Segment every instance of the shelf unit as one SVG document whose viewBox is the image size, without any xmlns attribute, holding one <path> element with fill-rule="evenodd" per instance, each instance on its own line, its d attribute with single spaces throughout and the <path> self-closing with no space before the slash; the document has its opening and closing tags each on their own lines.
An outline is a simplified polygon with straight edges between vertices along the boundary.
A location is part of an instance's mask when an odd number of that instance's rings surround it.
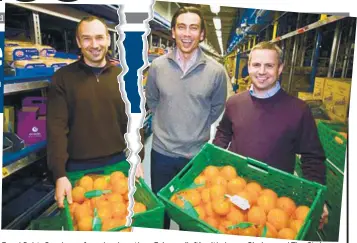
<svg viewBox="0 0 357 243">
<path fill-rule="evenodd" d="M 282 48 L 284 55 L 285 68 L 288 81 L 287 86 L 287 91 L 292 93 L 293 79 L 294 75 L 309 76 L 309 85 L 301 91 L 313 92 L 315 77 L 319 75 L 330 77 L 338 77 L 336 65 L 339 54 L 341 41 L 342 21 L 350 24 L 349 28 L 349 33 L 346 37 L 346 42 L 349 47 L 345 48 L 343 65 L 341 77 L 346 77 L 350 63 L 351 50 L 353 50 L 352 31 L 355 26 L 352 19 L 346 20 L 346 16 L 329 16 L 322 14 L 307 14 L 282 12 L 253 9 L 246 9 L 232 31 L 230 41 L 228 44 L 226 60 L 233 56 L 237 59 L 234 72 L 236 81 L 240 78 L 241 59 L 247 59 L 252 46 L 263 40 L 276 43 Z M 330 62 L 326 68 L 319 66 L 319 59 L 321 62 L 320 52 L 323 36 L 322 29 L 332 23 L 336 23 L 336 30 L 333 37 L 333 44 L 331 47 L 331 56 L 326 59 Z M 287 24 L 288 17 L 293 15 L 298 16 L 295 20 Z M 307 39 L 311 39 L 311 35 L 314 35 L 314 40 L 309 43 Z M 312 53 L 307 53 L 309 49 Z M 311 59 L 305 59 L 306 56 Z"/>
<path fill-rule="evenodd" d="M 111 16 L 116 16 L 116 19 L 106 19 L 108 25 L 111 37 L 113 39 L 111 49 L 114 57 L 118 55 L 118 49 L 116 46 L 117 34 L 115 27 L 119 22 L 116 8 L 109 5 L 86 5 L 86 8 L 82 8 L 81 5 L 76 5 L 76 8 L 70 7 L 72 5 L 48 4 L 12 3 L 8 3 L 13 8 L 21 8 L 31 11 L 31 15 L 32 21 L 29 22 L 33 25 L 32 38 L 36 44 L 41 44 L 41 31 L 40 14 L 47 15 L 54 17 L 60 21 L 64 20 L 78 23 L 82 17 L 89 15 L 83 9 L 91 10 L 93 16 L 98 12 L 105 16 L 105 11 L 109 11 Z M 14 153 L 5 153 L 3 156 L 2 179 L 11 185 L 13 176 L 17 178 L 16 172 L 21 173 L 25 173 L 24 168 L 42 165 L 47 154 L 46 148 L 47 142 L 42 140 L 42 142 L 26 147 L 19 151 Z M 54 205 L 54 188 L 46 188 L 51 183 L 43 181 L 44 185 L 35 184 L 45 191 L 39 201 L 31 205 L 9 223 L 2 227 L 6 229 L 22 229 L 27 226 L 26 224 L 40 215 L 40 217 L 50 216 L 58 211 L 56 205 Z M 5 76 L 3 84 L 4 94 L 5 100 L 17 95 L 26 96 L 28 92 L 40 91 L 44 96 L 51 80 L 52 75 Z M 29 196 L 34 189 L 26 189 L 24 197 Z M 67 42 L 69 32 L 64 31 L 64 38 Z M 66 50 L 69 48 L 66 42 Z"/>
</svg>

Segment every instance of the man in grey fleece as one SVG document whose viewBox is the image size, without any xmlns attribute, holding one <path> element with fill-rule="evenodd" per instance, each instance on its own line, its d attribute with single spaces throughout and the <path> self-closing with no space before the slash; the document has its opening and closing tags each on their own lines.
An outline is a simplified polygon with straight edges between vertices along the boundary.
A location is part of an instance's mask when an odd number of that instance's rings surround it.
<svg viewBox="0 0 357 243">
<path fill-rule="evenodd" d="M 174 15 L 171 23 L 172 35 L 176 43 L 176 48 L 171 52 L 154 60 L 149 70 L 146 89 L 146 101 L 153 114 L 152 128 L 153 132 L 153 142 L 151 154 L 151 189 L 156 193 L 162 188 L 198 153 L 201 148 L 210 138 L 210 127 L 219 117 L 223 111 L 227 93 L 228 76 L 223 66 L 205 55 L 198 45 L 205 37 L 205 25 L 202 15 L 198 9 L 193 7 L 185 7 L 178 10 Z M 166 215 L 164 222 L 164 228 L 169 229 L 169 219 Z"/>
</svg>

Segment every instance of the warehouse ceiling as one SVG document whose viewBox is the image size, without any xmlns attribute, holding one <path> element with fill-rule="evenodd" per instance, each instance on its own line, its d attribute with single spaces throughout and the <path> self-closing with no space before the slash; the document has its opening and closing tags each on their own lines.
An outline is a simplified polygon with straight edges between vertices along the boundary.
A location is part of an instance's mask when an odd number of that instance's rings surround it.
<svg viewBox="0 0 357 243">
<path fill-rule="evenodd" d="M 160 1 L 156 1 L 153 9 L 170 22 L 173 14 L 179 7 L 186 6 L 195 6 L 201 10 L 205 20 L 207 28 L 206 36 L 208 44 L 212 46 L 217 53 L 221 54 L 221 52 L 213 21 L 213 18 L 216 16 L 220 17 L 221 21 L 222 38 L 223 50 L 225 51 L 227 47 L 228 42 L 230 33 L 235 24 L 238 8 L 220 6 L 220 11 L 217 15 L 211 12 L 209 5 L 198 4 L 178 3 L 173 3 Z M 160 33 L 168 35 L 170 34 L 168 30 L 162 27 L 160 28 L 152 21 L 150 24 L 152 30 L 162 32 Z M 239 11 L 243 11 L 242 9 Z"/>
</svg>

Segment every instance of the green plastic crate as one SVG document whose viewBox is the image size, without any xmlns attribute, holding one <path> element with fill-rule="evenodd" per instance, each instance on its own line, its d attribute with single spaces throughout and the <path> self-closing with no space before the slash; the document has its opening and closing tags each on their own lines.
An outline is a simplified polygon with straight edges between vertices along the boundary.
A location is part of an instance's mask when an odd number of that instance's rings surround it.
<svg viewBox="0 0 357 243">
<path fill-rule="evenodd" d="M 326 199 L 329 203 L 335 207 L 341 208 L 342 196 L 343 190 L 343 186 L 344 174 L 341 174 L 332 163 L 327 160 L 325 163 L 326 165 L 326 187 L 327 185 Z"/>
<path fill-rule="evenodd" d="M 202 149 L 183 169 L 180 173 L 169 182 L 169 184 L 159 191 L 158 196 L 165 204 L 169 216 L 175 221 L 184 229 L 189 231 L 215 233 L 220 233 L 219 231 L 198 218 L 193 217 L 189 215 L 179 207 L 170 201 L 171 196 L 179 191 L 188 187 L 192 184 L 195 178 L 203 171 L 206 166 L 210 165 L 219 166 L 230 165 L 236 168 L 238 175 L 252 181 L 256 181 L 263 186 L 274 190 L 280 196 L 289 196 L 299 205 L 306 205 L 310 207 L 310 211 L 301 229 L 296 238 L 298 240 L 305 239 L 309 235 L 309 231 L 316 232 L 322 212 L 326 188 L 320 184 L 302 179 L 290 174 L 281 171 L 256 160 L 238 155 L 226 150 L 220 148 L 211 144 L 206 144 Z"/>
<path fill-rule="evenodd" d="M 68 225 L 66 222 L 66 218 L 65 213 L 63 210 L 59 215 L 51 217 L 45 217 L 34 220 L 31 221 L 30 225 L 29 230 L 49 230 L 58 231 L 69 230 Z"/>
<path fill-rule="evenodd" d="M 147 211 L 140 213 L 134 215 L 132 219 L 132 225 L 130 226 L 149 228 L 163 228 L 163 222 L 164 212 L 165 208 L 163 204 L 154 194 L 141 178 L 136 184 L 136 190 L 134 194 L 135 201 L 143 203 L 147 207 Z M 72 172 L 67 175 L 70 181 L 73 185 L 82 177 L 87 174 L 108 175 L 115 171 L 122 171 L 127 177 L 130 168 L 130 164 L 126 161 L 123 161 L 116 164 L 96 169 L 87 170 L 78 172 Z M 67 201 L 65 199 L 65 209 L 64 207 L 66 222 L 66 228 L 71 231 L 75 230 L 73 229 L 73 222 L 70 216 L 69 206 Z M 120 227 L 109 231 L 115 231 L 124 229 Z"/>
<path fill-rule="evenodd" d="M 347 126 L 341 123 L 332 122 L 324 121 L 319 121 L 317 125 L 319 137 L 321 142 L 327 158 L 334 164 L 343 172 L 344 171 L 346 155 L 347 141 L 342 135 L 337 132 L 347 132 Z M 343 141 L 343 145 L 336 142 L 335 137 L 339 138 Z"/>
<path fill-rule="evenodd" d="M 325 241 L 333 242 L 334 241 L 338 241 L 339 237 L 339 232 L 341 216 L 341 208 L 339 207 L 335 207 L 332 205 L 328 204 L 329 215 L 328 218 L 328 223 L 324 226 L 322 230 L 318 230 L 319 235 L 321 235 L 322 239 Z"/>
<path fill-rule="evenodd" d="M 318 230 L 318 234 L 321 236 L 324 241 L 338 241 L 341 215 L 341 207 L 343 187 L 343 183 L 344 175 L 330 162 L 327 160 L 325 161 L 326 169 L 326 188 L 327 186 L 326 195 L 326 201 L 329 213 L 329 217 L 328 224 L 326 224 L 322 230 Z M 295 172 L 300 171 L 299 176 L 303 177 L 302 176 L 301 165 L 301 160 L 297 157 L 296 161 Z"/>
<path fill-rule="evenodd" d="M 335 166 L 335 165 L 328 160 L 325 161 L 326 169 L 326 201 L 328 201 L 333 207 L 337 207 L 340 208 L 341 206 L 342 198 L 343 182 L 344 176 Z M 301 167 L 301 161 L 297 156 L 296 159 L 295 170 L 296 174 L 300 177 L 303 177 L 303 175 Z"/>
</svg>

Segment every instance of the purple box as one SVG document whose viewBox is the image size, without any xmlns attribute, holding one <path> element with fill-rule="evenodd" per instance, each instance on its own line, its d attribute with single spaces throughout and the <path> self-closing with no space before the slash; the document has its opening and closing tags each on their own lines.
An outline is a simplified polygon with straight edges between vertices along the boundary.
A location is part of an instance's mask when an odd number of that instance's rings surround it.
<svg viewBox="0 0 357 243">
<path fill-rule="evenodd" d="M 17 113 L 17 135 L 24 140 L 25 144 L 28 145 L 35 144 L 42 141 L 46 140 L 46 117 L 40 114 L 40 107 L 24 107 L 19 111 Z"/>
<path fill-rule="evenodd" d="M 22 107 L 38 107 L 39 109 L 39 113 L 37 113 L 41 116 L 45 116 L 47 111 L 47 98 L 43 97 L 27 97 L 23 99 L 22 103 Z"/>
</svg>

